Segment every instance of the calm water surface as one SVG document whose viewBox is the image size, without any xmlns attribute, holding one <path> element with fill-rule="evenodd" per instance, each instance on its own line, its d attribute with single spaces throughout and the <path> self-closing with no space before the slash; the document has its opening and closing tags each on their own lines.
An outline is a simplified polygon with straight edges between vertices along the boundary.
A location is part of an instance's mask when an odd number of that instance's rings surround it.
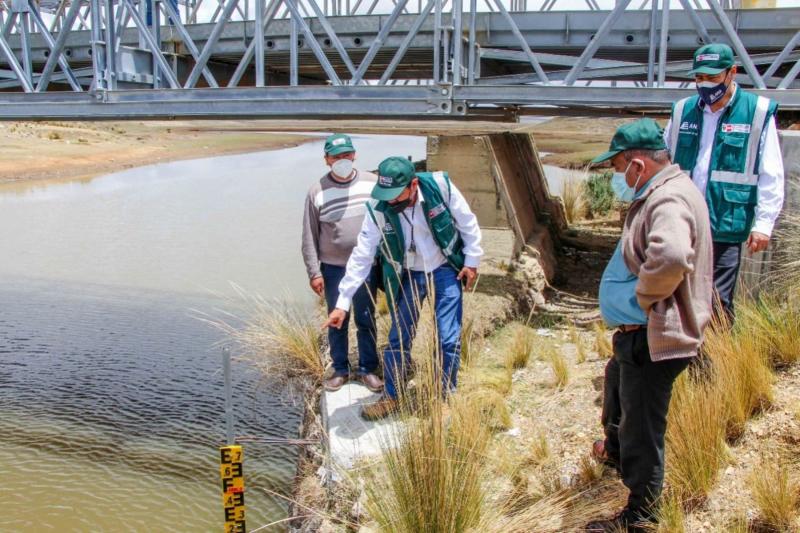
<svg viewBox="0 0 800 533">
<path fill-rule="evenodd" d="M 311 302 L 298 249 L 303 200 L 308 186 L 324 172 L 321 141 L 285 150 L 156 165 L 117 173 L 85 182 L 13 185 L 0 188 L 0 515 L 0 531 L 220 531 L 222 523 L 217 450 L 223 439 L 222 394 L 218 333 L 194 318 L 191 310 L 230 308 L 231 282 L 266 297 L 293 295 L 300 302 Z M 296 436 L 301 410 L 244 363 L 233 365 L 238 435 Z M 295 450 L 287 447 L 248 443 L 245 448 L 248 525 L 250 530 L 285 516 L 285 504 L 268 496 L 264 489 L 287 491 L 294 471 Z M 425 138 L 369 136 L 355 138 L 361 168 L 373 168 L 388 154 L 424 157 Z"/>
</svg>

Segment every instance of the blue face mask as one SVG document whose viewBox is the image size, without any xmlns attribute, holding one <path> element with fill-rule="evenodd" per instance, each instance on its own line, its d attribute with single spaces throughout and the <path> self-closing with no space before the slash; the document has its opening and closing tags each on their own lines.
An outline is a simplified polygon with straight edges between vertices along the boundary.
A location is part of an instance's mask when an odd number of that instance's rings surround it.
<svg viewBox="0 0 800 533">
<path fill-rule="evenodd" d="M 699 95 L 702 101 L 707 105 L 712 105 L 722 99 L 727 92 L 728 88 L 728 85 L 724 79 L 722 83 L 716 84 L 713 82 L 699 82 L 696 84 Z"/>
<path fill-rule="evenodd" d="M 635 196 L 637 186 L 641 178 L 641 174 L 637 179 L 635 185 L 632 187 L 628 185 L 626 175 L 632 163 L 631 161 L 623 172 L 615 172 L 612 174 L 611 185 L 613 191 L 620 201 L 628 203 L 632 202 Z"/>
</svg>

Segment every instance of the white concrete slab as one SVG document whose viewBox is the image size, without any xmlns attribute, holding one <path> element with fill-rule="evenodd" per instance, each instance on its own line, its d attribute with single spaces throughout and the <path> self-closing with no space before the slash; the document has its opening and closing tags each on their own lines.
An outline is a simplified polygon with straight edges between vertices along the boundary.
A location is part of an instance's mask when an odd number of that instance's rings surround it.
<svg viewBox="0 0 800 533">
<path fill-rule="evenodd" d="M 359 383 L 350 382 L 336 392 L 324 391 L 322 397 L 323 422 L 328 434 L 330 455 L 334 466 L 347 469 L 352 468 L 358 460 L 380 455 L 382 449 L 391 445 L 399 422 L 395 417 L 373 422 L 362 419 L 360 415 L 362 406 L 378 400 L 380 395 L 369 391 L 365 386 Z"/>
</svg>

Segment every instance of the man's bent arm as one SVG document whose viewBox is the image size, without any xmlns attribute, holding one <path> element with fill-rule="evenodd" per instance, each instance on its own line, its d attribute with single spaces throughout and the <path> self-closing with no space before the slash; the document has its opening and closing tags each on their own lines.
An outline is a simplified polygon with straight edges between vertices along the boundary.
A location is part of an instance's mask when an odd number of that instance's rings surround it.
<svg viewBox="0 0 800 533">
<path fill-rule="evenodd" d="M 481 245 L 481 231 L 476 217 L 466 200 L 454 184 L 451 183 L 451 195 L 449 205 L 450 211 L 454 219 L 455 225 L 461 236 L 463 243 L 463 251 L 465 258 L 465 266 L 473 268 L 478 268 L 483 252 Z"/>
<path fill-rule="evenodd" d="M 646 313 L 657 302 L 665 299 L 672 295 L 684 278 L 685 274 L 693 270 L 696 253 L 692 244 L 696 226 L 692 212 L 683 201 L 667 198 L 663 198 L 652 209 L 644 260 L 637 277 L 636 294 L 639 305 Z"/>
</svg>

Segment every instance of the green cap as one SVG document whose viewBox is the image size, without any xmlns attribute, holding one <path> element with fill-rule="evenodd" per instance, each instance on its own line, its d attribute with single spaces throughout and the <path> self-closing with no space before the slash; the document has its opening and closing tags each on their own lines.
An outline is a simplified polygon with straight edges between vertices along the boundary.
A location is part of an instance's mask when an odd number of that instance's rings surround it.
<svg viewBox="0 0 800 533">
<path fill-rule="evenodd" d="M 725 44 L 717 43 L 702 46 L 694 52 L 693 69 L 689 71 L 689 75 L 701 74 L 716 75 L 730 68 L 734 65 L 734 57 L 732 48 Z"/>
<path fill-rule="evenodd" d="M 647 118 L 643 118 L 630 123 L 625 124 L 619 127 L 612 138 L 609 150 L 593 159 L 590 164 L 596 164 L 609 160 L 621 152 L 632 149 L 659 150 L 666 150 L 667 146 L 663 138 L 663 130 L 653 119 Z"/>
<path fill-rule="evenodd" d="M 327 156 L 334 156 L 344 153 L 355 152 L 351 139 L 348 135 L 342 134 L 335 134 L 328 137 L 325 142 L 324 151 Z"/>
<path fill-rule="evenodd" d="M 381 162 L 378 168 L 378 180 L 372 191 L 372 197 L 378 200 L 389 201 L 394 199 L 404 191 L 415 177 L 415 169 L 413 164 L 407 159 L 402 157 L 394 156 L 386 159 Z"/>
</svg>

